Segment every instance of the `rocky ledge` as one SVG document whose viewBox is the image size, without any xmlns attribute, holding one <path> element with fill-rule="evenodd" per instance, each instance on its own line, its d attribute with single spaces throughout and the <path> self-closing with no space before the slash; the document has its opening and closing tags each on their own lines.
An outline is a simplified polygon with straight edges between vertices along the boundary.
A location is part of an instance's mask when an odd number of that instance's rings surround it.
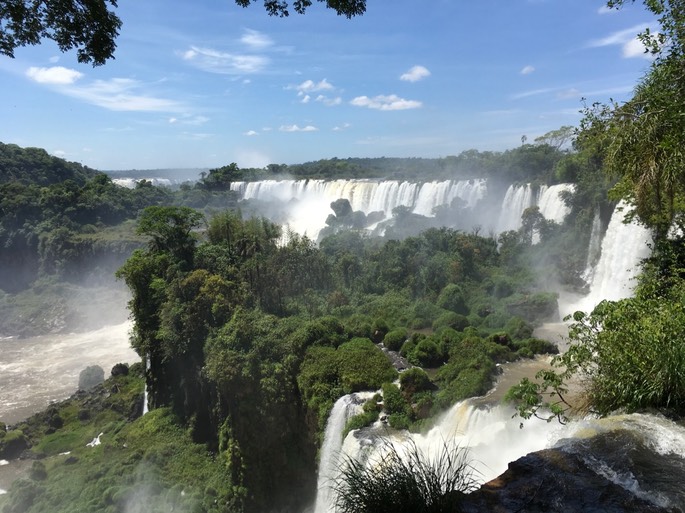
<svg viewBox="0 0 685 513">
<path fill-rule="evenodd" d="M 660 506 L 641 498 L 596 472 L 587 464 L 582 456 L 560 449 L 548 449 L 529 454 L 509 464 L 508 470 L 497 478 L 485 484 L 478 490 L 464 497 L 463 513 L 509 513 L 516 512 L 525 513 L 671 513 L 682 512 L 680 508 Z"/>
</svg>

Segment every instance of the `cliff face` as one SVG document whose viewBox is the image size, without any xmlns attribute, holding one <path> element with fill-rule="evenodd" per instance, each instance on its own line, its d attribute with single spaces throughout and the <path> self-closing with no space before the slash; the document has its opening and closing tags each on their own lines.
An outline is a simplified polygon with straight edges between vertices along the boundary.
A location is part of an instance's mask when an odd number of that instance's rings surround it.
<svg viewBox="0 0 685 513">
<path fill-rule="evenodd" d="M 505 473 L 484 485 L 477 491 L 466 496 L 462 512 L 468 513 L 478 513 L 486 511 L 493 513 L 510 513 L 515 512 L 538 513 L 625 513 L 629 512 L 652 513 L 675 513 L 683 510 L 675 507 L 661 507 L 639 497 L 594 471 L 585 461 L 585 457 L 560 449 L 548 449 L 529 454 L 511 463 Z"/>
</svg>

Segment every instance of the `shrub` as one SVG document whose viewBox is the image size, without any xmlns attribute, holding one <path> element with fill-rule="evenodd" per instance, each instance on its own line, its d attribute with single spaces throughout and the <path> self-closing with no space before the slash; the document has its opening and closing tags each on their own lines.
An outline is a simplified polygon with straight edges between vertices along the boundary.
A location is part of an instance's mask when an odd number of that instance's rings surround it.
<svg viewBox="0 0 685 513">
<path fill-rule="evenodd" d="M 378 343 L 382 342 L 385 336 L 389 331 L 388 323 L 385 319 L 381 318 L 375 318 L 372 324 L 372 334 L 371 338 L 373 342 Z"/>
<path fill-rule="evenodd" d="M 439 316 L 433 323 L 433 330 L 437 331 L 444 327 L 449 327 L 457 331 L 462 331 L 471 324 L 466 316 L 452 312 L 448 312 Z"/>
<path fill-rule="evenodd" d="M 424 370 L 419 368 L 411 368 L 400 374 L 400 385 L 402 393 L 407 400 L 411 401 L 415 394 L 433 389 L 435 387 Z"/>
<path fill-rule="evenodd" d="M 409 362 L 415 365 L 426 367 L 435 367 L 441 364 L 443 360 L 436 343 L 432 338 L 427 338 L 420 341 L 408 356 Z"/>
<path fill-rule="evenodd" d="M 340 476 L 334 483 L 333 487 L 336 497 L 336 511 L 343 513 L 411 513 L 419 512 L 434 513 L 460 510 L 459 506 L 463 495 L 476 489 L 477 483 L 473 476 L 473 470 L 467 459 L 467 451 L 454 444 L 445 443 L 439 455 L 432 460 L 412 442 L 405 456 L 401 455 L 389 440 L 382 443 L 383 454 L 370 465 L 361 460 L 348 457 L 341 463 Z"/>
<path fill-rule="evenodd" d="M 383 343 L 385 347 L 392 351 L 399 351 L 404 343 L 407 339 L 408 333 L 406 328 L 396 328 L 386 334 L 383 340 Z"/>
<path fill-rule="evenodd" d="M 469 314 L 468 309 L 462 288 L 458 285 L 454 284 L 449 284 L 441 291 L 436 304 L 440 307 L 453 312 L 464 315 Z"/>
</svg>

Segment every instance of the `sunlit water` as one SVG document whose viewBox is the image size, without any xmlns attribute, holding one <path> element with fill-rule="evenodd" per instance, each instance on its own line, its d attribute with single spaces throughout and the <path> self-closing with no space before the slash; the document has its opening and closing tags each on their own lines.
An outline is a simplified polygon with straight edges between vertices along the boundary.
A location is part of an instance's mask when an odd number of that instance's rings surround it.
<svg viewBox="0 0 685 513">
<path fill-rule="evenodd" d="M 140 359 L 130 346 L 129 339 L 130 321 L 92 331 L 81 333 L 58 335 L 48 335 L 23 339 L 15 338 L 0 338 L 0 421 L 11 426 L 43 410 L 52 402 L 68 398 L 77 390 L 80 371 L 89 366 L 100 365 L 108 376 L 112 367 L 117 363 L 134 363 Z M 0 494 L 4 493 L 14 479 L 23 474 L 30 467 L 31 461 L 15 460 L 11 462 L 0 460 Z"/>
<path fill-rule="evenodd" d="M 48 335 L 23 339 L 7 338 L 0 340 L 0 421 L 12 425 L 44 409 L 51 402 L 67 398 L 77 390 L 79 374 L 87 366 L 100 365 L 108 376 L 111 369 L 117 362 L 134 363 L 140 359 L 130 346 L 128 334 L 131 327 L 130 321 L 83 333 L 59 335 Z"/>
</svg>

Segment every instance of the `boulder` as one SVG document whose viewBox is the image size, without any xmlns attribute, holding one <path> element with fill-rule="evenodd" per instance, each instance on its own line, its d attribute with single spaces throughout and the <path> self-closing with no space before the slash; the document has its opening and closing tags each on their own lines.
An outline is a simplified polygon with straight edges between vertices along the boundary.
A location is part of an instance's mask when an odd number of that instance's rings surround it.
<svg viewBox="0 0 685 513">
<path fill-rule="evenodd" d="M 104 370 L 99 366 L 95 365 L 84 368 L 79 375 L 79 379 L 78 388 L 81 390 L 89 390 L 100 384 L 104 383 Z"/>
<path fill-rule="evenodd" d="M 638 497 L 634 494 L 593 471 L 578 454 L 569 453 L 561 449 L 548 449 L 529 454 L 509 464 L 508 470 L 497 478 L 483 485 L 479 490 L 463 497 L 463 513 L 479 513 L 485 511 L 492 513 L 509 513 L 515 511 L 534 513 L 671 513 L 679 510 L 660 507 Z"/>
</svg>

